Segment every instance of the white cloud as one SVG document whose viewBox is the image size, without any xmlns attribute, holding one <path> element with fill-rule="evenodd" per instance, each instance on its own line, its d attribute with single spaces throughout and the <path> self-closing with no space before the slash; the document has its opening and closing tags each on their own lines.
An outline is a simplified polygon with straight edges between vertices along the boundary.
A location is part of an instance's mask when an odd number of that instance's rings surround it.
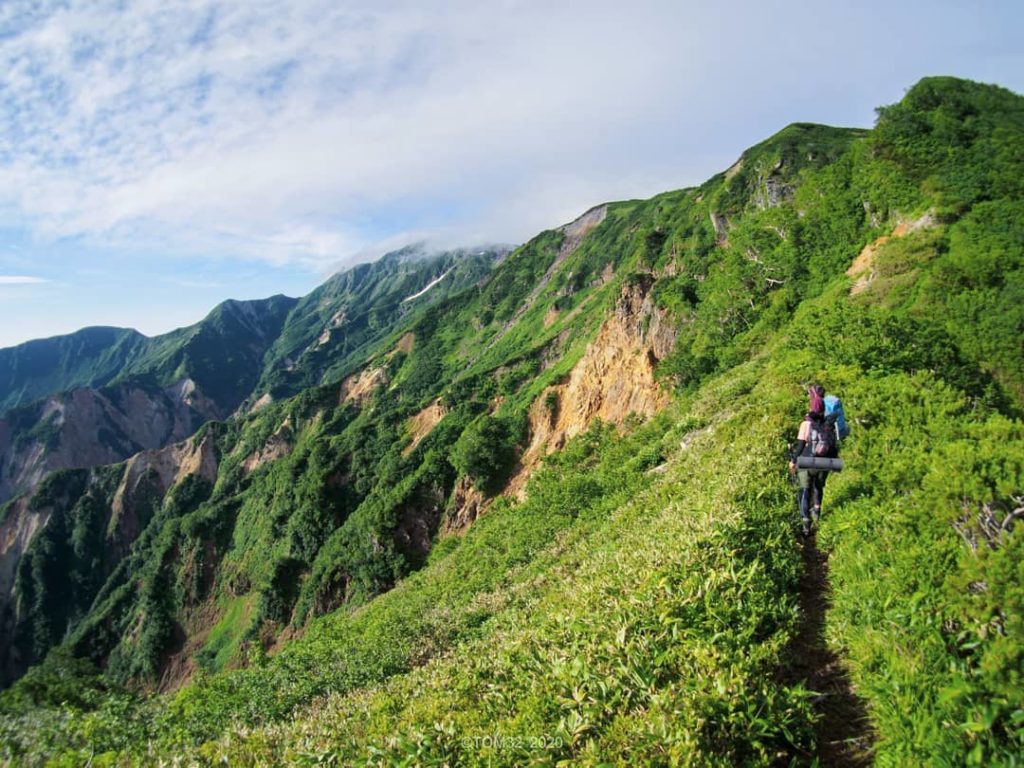
<svg viewBox="0 0 1024 768">
<path fill-rule="evenodd" d="M 771 4 L 654 2 L 535 2 L 531 0 L 423 2 L 408 0 L 245 0 L 79 0 L 46 2 L 6 0 L 0 14 L 0 224 L 30 226 L 38 238 L 84 237 L 103 245 L 160 253 L 223 254 L 322 267 L 376 243 L 429 234 L 449 239 L 517 240 L 564 221 L 607 196 L 627 197 L 696 182 L 731 161 L 739 150 L 790 120 L 868 115 L 880 98 L 869 79 L 905 77 L 918 63 L 896 61 L 916 44 L 900 38 L 903 15 L 919 28 L 935 21 L 886 6 L 887 24 L 879 26 L 867 8 L 859 21 L 838 10 L 782 11 Z M 903 42 L 890 59 L 876 56 L 861 42 L 869 33 L 876 48 Z M 942 33 L 918 34 L 946 55 Z M 898 80 L 887 92 L 896 98 L 910 80 Z M 836 102 L 857 97 L 856 107 L 837 111 Z M 952 23 L 948 34 L 963 36 L 965 26 Z M 820 110 L 796 111 L 791 104 L 818 105 Z"/>
<path fill-rule="evenodd" d="M 0 275 L 0 285 L 15 285 L 38 284 L 49 282 L 48 280 L 39 277 L 19 275 Z"/>
</svg>

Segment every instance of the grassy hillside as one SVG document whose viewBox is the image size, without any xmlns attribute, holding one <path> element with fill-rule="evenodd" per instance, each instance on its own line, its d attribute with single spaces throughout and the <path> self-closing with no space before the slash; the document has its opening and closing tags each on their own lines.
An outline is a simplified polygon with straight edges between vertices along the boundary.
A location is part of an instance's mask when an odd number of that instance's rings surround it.
<svg viewBox="0 0 1024 768">
<path fill-rule="evenodd" d="M 1015 764 L 1024 744 L 1022 588 L 1018 528 L 1024 485 L 1020 297 L 1024 240 L 1020 216 L 1024 98 L 995 87 L 938 77 L 920 82 L 868 132 L 795 124 L 744 154 L 737 165 L 698 188 L 600 207 L 567 228 L 543 233 L 511 255 L 484 281 L 427 309 L 408 330 L 382 339 L 341 387 L 315 387 L 197 436 L 215 445 L 216 476 L 187 475 L 146 500 L 153 514 L 124 559 L 66 626 L 66 640 L 0 698 L 0 736 L 9 757 L 25 762 L 149 763 L 172 756 L 203 764 L 520 765 L 526 763 L 775 764 L 824 756 L 835 715 L 798 669 L 808 642 L 839 656 L 852 695 L 868 714 L 863 741 L 879 764 Z M 848 469 L 830 480 L 818 539 L 801 543 L 784 461 L 813 380 L 842 396 L 855 431 L 843 449 Z M 580 369 L 618 387 L 644 382 L 620 343 L 639 344 L 673 400 L 650 420 L 622 418 L 617 428 L 591 418 L 601 408 L 580 396 Z M 32 550 L 18 574 L 26 639 L 69 612 L 51 574 L 57 544 Z M 79 489 L 57 477 L 45 489 L 56 520 L 82 520 L 88 510 L 109 527 L 113 503 L 99 474 Z M 806 636 L 805 568 L 818 547 L 827 555 L 832 594 L 823 638 Z M 543 430 L 570 439 L 531 476 L 523 499 L 496 496 L 515 483 Z M 427 411 L 440 416 L 418 443 L 409 426 Z M 89 525 L 64 524 L 87 557 Z M 466 498 L 491 504 L 470 526 Z M 614 393 L 583 389 L 592 401 Z"/>
</svg>

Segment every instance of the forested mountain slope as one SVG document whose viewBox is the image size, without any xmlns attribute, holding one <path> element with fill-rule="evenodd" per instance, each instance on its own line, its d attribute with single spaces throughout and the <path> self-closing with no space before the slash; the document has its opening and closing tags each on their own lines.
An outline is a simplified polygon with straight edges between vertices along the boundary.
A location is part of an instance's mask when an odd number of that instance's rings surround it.
<svg viewBox="0 0 1024 768">
<path fill-rule="evenodd" d="M 35 402 L 47 396 L 80 388 L 98 389 L 115 381 L 150 374 L 162 385 L 167 386 L 184 377 L 190 377 L 212 387 L 224 400 L 239 399 L 234 380 L 258 367 L 267 344 L 275 339 L 296 300 L 281 295 L 264 300 L 243 302 L 227 301 L 218 306 L 205 318 L 194 325 L 151 338 L 130 329 L 96 327 L 86 328 L 68 335 L 30 341 L 20 345 L 0 350 L 0 412 Z M 222 371 L 213 368 L 207 352 L 212 348 L 233 350 Z M 230 411 L 229 402 L 223 404 Z"/>
<path fill-rule="evenodd" d="M 0 502 L 34 488 L 47 473 L 64 468 L 86 468 L 120 461 L 140 451 L 161 448 L 192 435 L 205 421 L 226 419 L 241 406 L 262 403 L 324 381 L 339 380 L 347 370 L 362 363 L 364 349 L 413 319 L 428 305 L 478 282 L 506 248 L 429 255 L 420 247 L 410 247 L 340 273 L 299 301 L 281 295 L 260 301 L 225 301 L 198 324 L 151 339 L 124 329 L 89 328 L 67 336 L 33 342 L 0 351 L 0 368 L 6 402 L 16 403 L 41 394 L 43 398 L 14 408 L 0 417 Z"/>
<path fill-rule="evenodd" d="M 281 764 L 518 765 L 528 763 L 776 764 L 824 754 L 821 699 L 791 670 L 804 610 L 798 595 L 807 547 L 829 551 L 832 598 L 823 641 L 839 656 L 868 717 L 862 748 L 881 763 L 1014 764 L 1024 745 L 1021 536 L 1013 521 L 1024 514 L 1024 359 L 1019 346 L 1024 328 L 1024 98 L 1000 89 L 945 77 L 920 81 L 867 132 L 796 123 L 745 153 L 733 167 L 697 188 L 601 206 L 515 250 L 479 284 L 433 305 L 409 326 L 371 345 L 344 381 L 275 400 L 241 418 L 211 424 L 185 443 L 108 467 L 57 473 L 4 513 L 39 527 L 17 567 L 4 617 L 8 671 L 44 659 L 0 697 L 0 730 L 8 756 L 31 764 L 53 755 L 75 762 Z M 819 539 L 800 543 L 784 463 L 813 380 L 842 395 L 855 432 L 843 448 L 848 470 L 830 480 Z"/>
</svg>

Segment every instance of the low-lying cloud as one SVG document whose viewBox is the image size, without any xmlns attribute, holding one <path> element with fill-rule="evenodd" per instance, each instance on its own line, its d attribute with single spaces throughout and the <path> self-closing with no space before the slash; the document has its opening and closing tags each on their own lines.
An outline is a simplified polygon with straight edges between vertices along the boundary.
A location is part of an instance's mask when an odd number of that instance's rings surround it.
<svg viewBox="0 0 1024 768">
<path fill-rule="evenodd" d="M 0 275 L 0 285 L 23 285 L 40 284 L 50 282 L 43 278 L 31 276 L 17 275 Z"/>
</svg>

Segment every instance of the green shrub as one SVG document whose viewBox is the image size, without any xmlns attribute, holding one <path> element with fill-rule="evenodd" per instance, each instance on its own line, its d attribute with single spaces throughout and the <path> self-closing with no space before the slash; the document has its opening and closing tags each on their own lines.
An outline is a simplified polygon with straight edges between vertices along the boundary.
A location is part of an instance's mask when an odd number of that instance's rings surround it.
<svg viewBox="0 0 1024 768">
<path fill-rule="evenodd" d="M 483 415 L 472 422 L 451 448 L 450 461 L 458 472 L 469 477 L 478 489 L 491 493 L 501 486 L 515 462 L 515 447 L 518 437 L 513 424 L 506 418 Z"/>
</svg>

